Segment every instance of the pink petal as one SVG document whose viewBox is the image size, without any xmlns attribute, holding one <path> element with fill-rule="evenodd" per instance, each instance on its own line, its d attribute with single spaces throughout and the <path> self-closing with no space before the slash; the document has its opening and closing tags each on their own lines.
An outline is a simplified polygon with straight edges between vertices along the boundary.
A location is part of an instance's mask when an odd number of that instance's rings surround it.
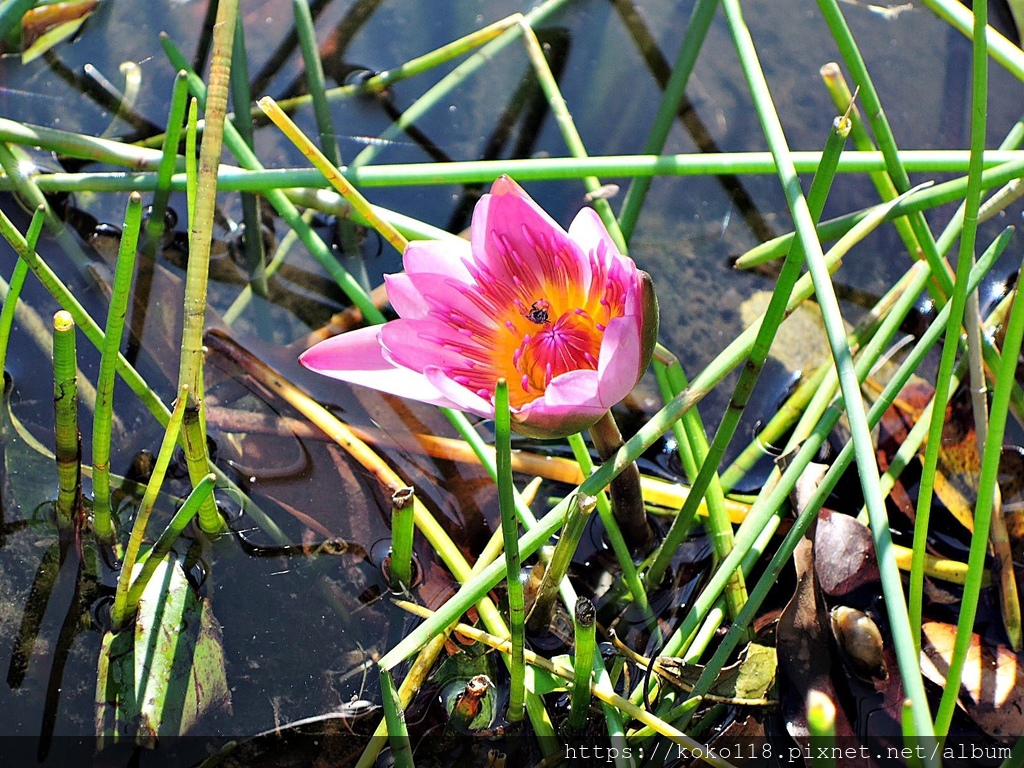
<svg viewBox="0 0 1024 768">
<path fill-rule="evenodd" d="M 381 342 L 385 350 L 384 355 L 396 365 L 422 372 L 429 367 L 439 367 L 447 372 L 467 368 L 466 345 L 475 346 L 472 339 L 458 334 L 450 325 L 427 318 L 419 320 L 401 319 L 387 323 L 381 330 Z"/>
<path fill-rule="evenodd" d="M 598 379 L 598 400 L 607 409 L 618 403 L 629 393 L 639 380 L 643 372 L 641 368 L 641 318 L 637 315 L 626 315 L 610 321 L 605 331 L 599 356 Z"/>
<path fill-rule="evenodd" d="M 582 208 L 571 223 L 568 232 L 569 237 L 579 245 L 585 253 L 596 255 L 599 261 L 603 261 L 614 255 L 620 255 L 617 247 L 596 211 L 591 208 Z"/>
<path fill-rule="evenodd" d="M 579 370 L 570 372 L 554 378 L 547 388 L 543 397 L 523 406 L 514 417 L 514 427 L 516 431 L 529 436 L 544 438 L 563 437 L 583 430 L 593 425 L 608 409 L 597 400 L 598 378 L 596 372 Z"/>
<path fill-rule="evenodd" d="M 451 407 L 493 419 L 494 411 L 492 404 L 487 400 L 454 381 L 440 368 L 436 366 L 430 366 L 425 369 L 424 373 L 427 380 L 434 388 L 455 405 Z"/>
<path fill-rule="evenodd" d="M 400 317 L 410 319 L 419 319 L 427 316 L 431 308 L 420 291 L 416 287 L 408 274 L 399 273 L 384 276 L 388 298 L 392 307 Z"/>
<path fill-rule="evenodd" d="M 589 260 L 559 225 L 532 200 L 522 193 L 486 194 L 475 207 L 471 229 L 473 253 L 478 265 L 485 273 L 479 280 L 490 279 L 509 285 L 517 278 L 525 284 L 528 293 L 538 293 L 542 281 L 554 286 L 570 284 L 589 285 Z"/>
<path fill-rule="evenodd" d="M 473 279 L 463 260 L 472 258 L 471 248 L 468 242 L 461 239 L 457 241 L 416 240 L 409 243 L 403 254 L 403 265 L 407 273 L 425 272 L 450 276 L 464 283 L 472 283 Z"/>
<path fill-rule="evenodd" d="M 322 374 L 354 384 L 365 386 L 380 391 L 444 407 L 454 407 L 452 403 L 430 384 L 426 377 L 415 371 L 395 366 L 384 357 L 379 338 L 381 330 L 386 326 L 373 326 L 336 336 L 319 343 L 302 354 L 299 359 L 304 366 Z"/>
<path fill-rule="evenodd" d="M 426 298 L 426 304 L 432 309 L 443 312 L 450 310 L 491 329 L 496 326 L 495 315 L 497 310 L 478 289 L 476 285 L 468 285 L 448 276 L 428 273 L 415 273 L 406 275 L 416 293 Z M 408 316 L 395 305 L 396 310 L 403 318 Z"/>
</svg>

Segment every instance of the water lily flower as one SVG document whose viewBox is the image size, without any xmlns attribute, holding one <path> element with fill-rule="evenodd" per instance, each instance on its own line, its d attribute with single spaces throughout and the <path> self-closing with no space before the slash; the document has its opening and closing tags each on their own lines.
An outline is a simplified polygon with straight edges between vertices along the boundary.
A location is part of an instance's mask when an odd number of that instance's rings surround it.
<svg viewBox="0 0 1024 768">
<path fill-rule="evenodd" d="M 475 206 L 469 242 L 413 241 L 404 249 L 404 273 L 385 276 L 388 298 L 400 319 L 336 336 L 312 347 L 299 358 L 308 368 L 341 380 L 420 401 L 493 418 L 494 385 L 502 377 L 508 382 L 513 429 L 525 435 L 542 438 L 563 437 L 591 426 L 636 385 L 651 359 L 657 335 L 658 309 L 650 277 L 619 251 L 595 211 L 585 207 L 565 231 L 508 177 L 501 177 Z"/>
</svg>

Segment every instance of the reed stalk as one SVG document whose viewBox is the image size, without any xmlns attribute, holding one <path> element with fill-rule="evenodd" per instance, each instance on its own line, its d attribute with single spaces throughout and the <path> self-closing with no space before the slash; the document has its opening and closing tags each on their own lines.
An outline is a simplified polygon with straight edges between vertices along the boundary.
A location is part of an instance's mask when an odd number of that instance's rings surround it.
<svg viewBox="0 0 1024 768">
<path fill-rule="evenodd" d="M 388 734 L 388 740 L 391 747 L 392 756 L 395 768 L 414 768 L 413 755 L 402 704 L 389 669 L 380 668 L 380 677 L 382 700 Z"/>
<path fill-rule="evenodd" d="M 78 421 L 77 363 L 74 320 L 66 310 L 60 310 L 54 315 L 53 324 L 54 331 L 53 352 L 55 426 L 55 451 L 58 480 L 58 494 L 56 504 L 57 524 L 62 540 L 66 540 L 70 537 L 75 518 L 81 509 L 81 438 Z"/>
<path fill-rule="evenodd" d="M 660 155 L 662 151 L 685 95 L 685 89 L 717 8 L 718 0 L 698 0 L 694 7 L 670 77 L 665 87 L 659 107 L 641 153 L 645 155 Z M 651 183 L 651 177 L 635 177 L 626 192 L 618 220 L 624 238 L 628 241 L 633 233 Z"/>
<path fill-rule="evenodd" d="M 577 601 L 574 612 L 574 635 L 573 682 L 571 692 L 571 706 L 568 721 L 569 731 L 575 733 L 583 732 L 587 722 L 591 698 L 591 677 L 592 665 L 596 648 L 596 608 L 588 598 L 580 597 Z"/>
<path fill-rule="evenodd" d="M 93 526 L 98 540 L 108 545 L 114 544 L 116 532 L 111 519 L 110 486 L 111 425 L 113 413 L 113 398 L 118 351 L 121 343 L 134 268 L 142 215 L 141 195 L 133 192 L 127 204 L 105 329 L 99 372 L 97 378 L 97 397 L 94 419 L 92 448 L 93 460 Z"/>
<path fill-rule="evenodd" d="M 990 413 L 989 438 L 984 447 L 974 517 L 974 526 L 968 560 L 968 576 L 962 594 L 955 641 L 946 676 L 946 683 L 936 714 L 935 725 L 936 733 L 944 738 L 948 731 L 959 695 L 961 677 L 970 645 L 980 592 L 985 559 L 988 551 L 990 521 L 998 500 L 997 488 L 999 464 L 1009 407 L 1011 384 L 1014 379 L 1024 331 L 1024 302 L 1017 300 L 1013 304 L 1004 335 L 1002 364 L 997 374 Z"/>
<path fill-rule="evenodd" d="M 338 148 L 329 104 L 326 98 L 323 65 L 318 48 L 313 20 L 308 0 L 293 0 L 292 4 L 296 30 L 305 67 L 306 78 L 320 139 L 320 147 L 324 155 L 334 167 L 341 163 L 341 156 Z"/>
<path fill-rule="evenodd" d="M 0 308 L 0 376 L 4 372 L 11 331 L 15 318 L 15 312 L 18 306 L 20 294 L 29 271 L 28 265 L 24 259 L 19 258 L 16 262 Z M 41 233 L 45 216 L 45 208 L 39 205 L 35 210 L 26 233 L 26 248 L 34 252 L 36 244 Z"/>
<path fill-rule="evenodd" d="M 513 495 L 513 486 L 511 460 L 511 417 L 509 406 L 507 381 L 498 379 L 495 389 L 495 442 L 498 494 L 505 553 L 511 637 L 509 700 L 507 718 L 510 722 L 522 721 L 525 705 L 525 670 L 523 661 L 525 612 L 520 556 L 518 549 L 519 530 Z"/>
<path fill-rule="evenodd" d="M 190 223 L 189 256 L 186 274 L 182 340 L 179 373 L 179 389 L 185 385 L 190 399 L 182 426 L 183 447 L 193 488 L 207 475 L 209 462 L 202 414 L 203 392 L 203 338 L 208 287 L 210 250 L 213 236 L 213 223 L 217 189 L 217 173 L 223 142 L 238 5 L 238 0 L 221 0 L 218 6 L 210 73 L 210 82 L 205 105 L 206 125 L 201 144 L 194 212 Z M 206 533 L 216 533 L 225 529 L 212 497 L 206 497 L 199 512 L 200 526 Z"/>
<path fill-rule="evenodd" d="M 152 575 L 161 561 L 170 553 L 175 543 L 198 512 L 205 498 L 212 495 L 217 479 L 216 474 L 210 473 L 195 487 L 179 508 L 148 552 L 137 560 L 137 564 L 141 566 L 138 574 L 132 582 L 127 595 L 127 606 L 137 605 Z"/>
<path fill-rule="evenodd" d="M 407 590 L 412 587 L 412 562 L 414 527 L 414 516 L 413 503 L 415 491 L 410 485 L 393 493 L 391 498 L 392 516 L 391 524 L 392 540 L 389 561 L 391 582 L 394 589 Z"/>
<path fill-rule="evenodd" d="M 812 762 L 813 768 L 834 768 L 836 763 L 833 749 L 835 738 L 835 719 L 836 711 L 834 703 L 826 694 L 816 689 L 811 689 L 808 693 L 806 699 L 806 716 L 810 739 L 809 743 L 814 755 Z"/>
<path fill-rule="evenodd" d="M 158 495 L 176 446 L 187 400 L 187 390 L 184 386 L 180 391 L 173 410 L 170 414 L 165 432 L 156 461 L 136 516 L 124 555 L 111 612 L 111 621 L 112 631 L 119 632 L 134 613 L 136 606 L 127 602 L 132 581 L 134 568 L 139 556 L 149 518 Z"/>
</svg>

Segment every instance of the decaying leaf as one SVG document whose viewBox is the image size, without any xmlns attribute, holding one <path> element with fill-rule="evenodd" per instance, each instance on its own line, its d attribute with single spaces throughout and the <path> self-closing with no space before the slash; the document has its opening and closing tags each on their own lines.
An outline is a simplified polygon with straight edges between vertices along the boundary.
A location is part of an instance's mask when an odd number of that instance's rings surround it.
<svg viewBox="0 0 1024 768">
<path fill-rule="evenodd" d="M 822 509 L 816 524 L 814 566 L 819 585 L 826 596 L 841 602 L 866 592 L 877 593 L 879 574 L 873 540 L 868 528 L 851 516 Z"/>
<path fill-rule="evenodd" d="M 72 2 L 63 2 L 43 4 L 31 9 L 24 14 L 21 24 L 22 34 L 22 63 L 26 64 L 37 58 L 65 39 L 74 35 L 96 7 L 98 0 L 76 0 Z"/>
<path fill-rule="evenodd" d="M 153 748 L 161 737 L 187 734 L 205 714 L 230 706 L 230 693 L 227 686 L 221 632 L 207 600 L 199 598 L 188 582 L 179 560 L 168 558 L 159 564 L 142 595 L 136 620 L 132 628 L 115 634 L 108 632 L 103 638 L 99 659 L 96 700 L 96 733 L 101 747 L 132 738 L 141 746 Z"/>
<path fill-rule="evenodd" d="M 738 705 L 751 704 L 764 704 L 775 684 L 777 663 L 776 648 L 751 641 L 739 662 L 722 669 L 716 681 L 709 691 L 709 695 Z M 684 663 L 678 658 L 662 657 L 655 660 L 655 671 L 670 683 L 686 691 L 691 690 L 704 670 L 702 665 Z"/>
<path fill-rule="evenodd" d="M 988 735 L 1004 743 L 1014 743 L 1024 731 L 1024 667 L 1021 656 L 1005 646 L 990 643 L 973 633 L 961 679 L 961 693 L 960 702 L 968 716 Z M 925 622 L 922 627 L 922 646 L 921 657 L 922 671 L 929 680 L 940 686 L 946 686 L 946 677 L 956 638 L 956 626 L 940 622 Z"/>
</svg>

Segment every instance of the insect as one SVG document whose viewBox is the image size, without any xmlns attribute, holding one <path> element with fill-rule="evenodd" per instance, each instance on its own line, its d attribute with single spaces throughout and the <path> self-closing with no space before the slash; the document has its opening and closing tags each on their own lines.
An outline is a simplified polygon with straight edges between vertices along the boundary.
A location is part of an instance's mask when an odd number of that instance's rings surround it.
<svg viewBox="0 0 1024 768">
<path fill-rule="evenodd" d="M 539 325 L 543 325 L 549 323 L 549 316 L 548 309 L 551 305 L 547 301 L 542 299 L 534 302 L 526 313 L 524 313 L 524 317 L 534 323 Z"/>
</svg>

